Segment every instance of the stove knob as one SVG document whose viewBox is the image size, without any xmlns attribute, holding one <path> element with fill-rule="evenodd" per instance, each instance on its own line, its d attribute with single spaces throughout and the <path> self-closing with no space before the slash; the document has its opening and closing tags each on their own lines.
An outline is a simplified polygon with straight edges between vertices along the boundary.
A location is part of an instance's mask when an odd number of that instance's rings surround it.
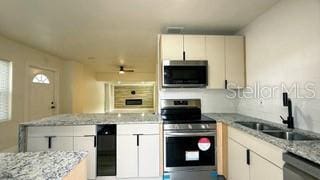
<svg viewBox="0 0 320 180">
<path fill-rule="evenodd" d="M 191 129 L 192 129 L 192 125 L 190 124 L 188 124 L 188 128 Z"/>
</svg>

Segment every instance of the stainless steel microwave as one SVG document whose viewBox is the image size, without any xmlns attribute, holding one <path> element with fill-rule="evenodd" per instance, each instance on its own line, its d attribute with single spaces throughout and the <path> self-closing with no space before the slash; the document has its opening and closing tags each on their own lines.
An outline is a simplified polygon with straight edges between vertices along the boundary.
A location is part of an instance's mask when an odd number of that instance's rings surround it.
<svg viewBox="0 0 320 180">
<path fill-rule="evenodd" d="M 208 84 L 208 61 L 204 60 L 190 61 L 186 61 L 182 60 L 178 61 L 164 60 L 163 62 L 162 75 L 163 73 L 162 80 L 162 87 L 167 88 L 205 88 Z"/>
</svg>

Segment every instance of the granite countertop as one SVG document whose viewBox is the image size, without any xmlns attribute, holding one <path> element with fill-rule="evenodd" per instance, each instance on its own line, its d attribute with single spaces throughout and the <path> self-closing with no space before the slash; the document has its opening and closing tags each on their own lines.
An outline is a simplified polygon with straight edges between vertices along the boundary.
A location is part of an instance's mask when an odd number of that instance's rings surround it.
<svg viewBox="0 0 320 180">
<path fill-rule="evenodd" d="M 272 125 L 280 128 L 286 130 L 288 130 L 285 125 L 274 123 L 260 119 L 242 115 L 238 114 L 226 113 L 227 114 L 221 113 L 210 113 L 206 114 L 206 116 L 214 119 L 218 122 L 224 122 L 230 126 L 245 132 L 256 137 L 272 144 L 279 147 L 285 151 L 290 152 L 309 160 L 314 162 L 320 164 L 320 140 L 302 141 L 290 141 L 277 138 L 266 134 L 260 131 L 254 130 L 238 124 L 234 122 L 239 121 L 249 121 L 260 122 Z M 311 136 L 320 137 L 320 135 L 316 133 L 311 132 L 298 129 L 291 130 L 297 132 Z"/>
<path fill-rule="evenodd" d="M 25 153 L 0 153 L 0 179 L 15 180 L 60 180 L 67 175 L 71 171 L 87 156 L 87 152 L 27 152 Z"/>
<path fill-rule="evenodd" d="M 20 124 L 20 125 L 25 126 L 57 126 L 80 125 L 87 125 L 108 124 L 119 124 L 142 123 L 161 123 L 162 121 L 160 117 L 160 116 L 150 113 L 103 113 L 97 114 L 99 113 L 95 114 L 63 114 L 40 119 L 40 120 L 33 121 Z"/>
</svg>

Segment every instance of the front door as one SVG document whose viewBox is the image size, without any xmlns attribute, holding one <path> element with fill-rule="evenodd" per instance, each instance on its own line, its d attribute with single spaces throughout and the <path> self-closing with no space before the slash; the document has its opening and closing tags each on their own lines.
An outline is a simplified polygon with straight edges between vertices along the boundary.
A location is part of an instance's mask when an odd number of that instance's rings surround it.
<svg viewBox="0 0 320 180">
<path fill-rule="evenodd" d="M 55 72 L 53 71 L 36 68 L 30 67 L 29 90 L 30 95 L 29 96 L 29 109 L 28 107 L 29 115 L 29 120 L 33 120 L 53 115 L 56 113 L 55 90 Z"/>
</svg>

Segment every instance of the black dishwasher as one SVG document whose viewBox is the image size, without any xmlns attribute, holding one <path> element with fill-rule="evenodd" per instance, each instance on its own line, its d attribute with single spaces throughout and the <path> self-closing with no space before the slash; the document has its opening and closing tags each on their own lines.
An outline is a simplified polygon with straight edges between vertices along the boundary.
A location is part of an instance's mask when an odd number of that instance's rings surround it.
<svg viewBox="0 0 320 180">
<path fill-rule="evenodd" d="M 97 176 L 116 176 L 116 125 L 98 125 L 97 128 Z"/>
</svg>

